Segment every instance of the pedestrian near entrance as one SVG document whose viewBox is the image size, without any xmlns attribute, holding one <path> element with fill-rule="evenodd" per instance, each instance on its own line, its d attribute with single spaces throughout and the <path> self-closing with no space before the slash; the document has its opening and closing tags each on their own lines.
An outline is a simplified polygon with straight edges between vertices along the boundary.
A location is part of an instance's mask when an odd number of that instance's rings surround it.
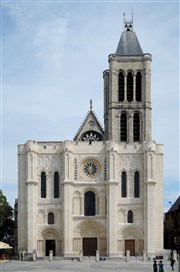
<svg viewBox="0 0 180 272">
<path fill-rule="evenodd" d="M 164 272 L 164 266 L 162 262 L 163 261 L 159 261 L 158 265 L 159 269 L 158 271 L 160 272 Z"/>
<path fill-rule="evenodd" d="M 174 267 L 175 261 L 174 259 L 171 259 L 170 264 L 171 268 L 172 266 L 172 271 L 174 271 Z"/>
<path fill-rule="evenodd" d="M 154 260 L 153 267 L 153 272 L 158 272 L 157 268 L 158 270 L 158 268 L 156 260 Z"/>
</svg>

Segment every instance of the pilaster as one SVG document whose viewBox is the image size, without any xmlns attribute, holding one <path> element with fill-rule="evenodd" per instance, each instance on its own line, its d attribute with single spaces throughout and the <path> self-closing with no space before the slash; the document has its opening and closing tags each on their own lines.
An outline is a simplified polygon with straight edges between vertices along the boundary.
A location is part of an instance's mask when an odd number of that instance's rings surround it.
<svg viewBox="0 0 180 272">
<path fill-rule="evenodd" d="M 27 217 L 26 226 L 27 236 L 26 246 L 25 250 L 28 252 L 33 252 L 33 250 L 36 250 L 37 244 L 36 232 L 37 216 L 36 210 L 37 202 L 37 187 L 38 183 L 36 179 L 35 180 L 36 172 L 36 166 L 37 156 L 33 149 L 34 149 L 32 143 L 29 149 L 29 152 L 27 152 L 27 172 L 26 191 L 27 211 Z"/>
<path fill-rule="evenodd" d="M 73 195 L 72 193 L 73 183 L 71 179 L 72 178 L 71 176 L 73 172 L 72 169 L 73 169 L 71 144 L 68 142 L 65 143 L 64 160 L 65 178 L 63 184 L 62 182 L 63 188 L 63 216 L 64 220 L 63 224 L 64 232 L 64 256 L 66 257 L 70 257 L 72 256 L 73 234 L 72 223 L 73 207 Z"/>
<path fill-rule="evenodd" d="M 108 149 L 109 149 L 108 153 L 109 169 L 109 181 L 107 184 L 107 217 L 108 235 L 107 239 L 109 256 L 114 257 L 112 256 L 117 256 L 117 186 L 118 184 L 116 175 L 117 175 L 116 171 L 117 163 L 117 149 L 116 151 L 117 146 L 110 142 L 109 141 Z"/>
</svg>

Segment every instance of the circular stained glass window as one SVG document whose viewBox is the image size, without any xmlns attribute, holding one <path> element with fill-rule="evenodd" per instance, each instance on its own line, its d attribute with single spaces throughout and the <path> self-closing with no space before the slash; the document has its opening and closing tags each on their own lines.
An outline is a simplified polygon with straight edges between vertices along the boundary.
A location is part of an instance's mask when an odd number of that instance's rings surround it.
<svg viewBox="0 0 180 272">
<path fill-rule="evenodd" d="M 89 178 L 95 178 L 100 172 L 100 165 L 98 161 L 92 158 L 91 158 L 84 160 L 81 165 L 81 173 L 82 173 L 84 177 Z"/>
</svg>

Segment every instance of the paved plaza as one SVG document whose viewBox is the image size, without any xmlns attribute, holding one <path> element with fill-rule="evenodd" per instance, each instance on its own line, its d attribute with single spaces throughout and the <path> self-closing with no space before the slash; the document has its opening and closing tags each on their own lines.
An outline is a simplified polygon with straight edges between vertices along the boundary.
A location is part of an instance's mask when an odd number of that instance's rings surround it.
<svg viewBox="0 0 180 272">
<path fill-rule="evenodd" d="M 118 272 L 116 271 L 125 272 L 148 272 L 153 271 L 152 266 L 154 261 L 146 262 L 141 262 L 137 261 L 129 262 L 124 262 L 102 261 L 98 262 L 92 261 L 86 261 L 82 262 L 74 261 L 56 261 L 50 262 L 46 260 L 44 261 L 29 262 L 17 261 L 12 261 L 5 263 L 0 263 L 0 272 L 31 272 L 29 271 L 44 272 L 48 271 L 51 272 L 55 272 L 59 271 L 64 272 L 80 272 L 82 271 L 87 272 L 91 271 L 96 272 Z M 172 271 L 170 265 L 168 261 L 164 261 L 164 272 Z M 175 264 L 174 272 L 179 272 L 179 264 Z"/>
</svg>

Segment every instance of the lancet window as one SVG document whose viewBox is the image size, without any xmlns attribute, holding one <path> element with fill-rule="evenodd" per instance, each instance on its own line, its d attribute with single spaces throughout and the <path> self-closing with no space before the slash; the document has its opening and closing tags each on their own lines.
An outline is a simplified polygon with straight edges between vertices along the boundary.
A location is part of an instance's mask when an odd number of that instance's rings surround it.
<svg viewBox="0 0 180 272">
<path fill-rule="evenodd" d="M 54 198 L 59 198 L 59 174 L 60 173 L 56 172 L 54 174 Z"/>
<path fill-rule="evenodd" d="M 138 171 L 137 170 L 134 174 L 134 196 L 135 198 L 139 198 L 140 196 L 140 176 Z"/>
<path fill-rule="evenodd" d="M 128 212 L 127 219 L 128 224 L 129 223 L 133 223 L 133 213 L 130 209 Z"/>
<path fill-rule="evenodd" d="M 42 172 L 41 175 L 41 198 L 46 198 L 46 176 L 45 172 Z"/>
<path fill-rule="evenodd" d="M 94 216 L 95 214 L 95 196 L 94 192 L 90 191 L 89 191 L 85 193 L 84 198 L 84 208 L 85 216 Z"/>
<path fill-rule="evenodd" d="M 54 224 L 54 214 L 51 212 L 49 212 L 48 215 L 48 224 Z"/>
<path fill-rule="evenodd" d="M 127 179 L 126 172 L 123 171 L 121 177 L 121 196 L 122 198 L 126 198 L 127 196 Z"/>
</svg>

